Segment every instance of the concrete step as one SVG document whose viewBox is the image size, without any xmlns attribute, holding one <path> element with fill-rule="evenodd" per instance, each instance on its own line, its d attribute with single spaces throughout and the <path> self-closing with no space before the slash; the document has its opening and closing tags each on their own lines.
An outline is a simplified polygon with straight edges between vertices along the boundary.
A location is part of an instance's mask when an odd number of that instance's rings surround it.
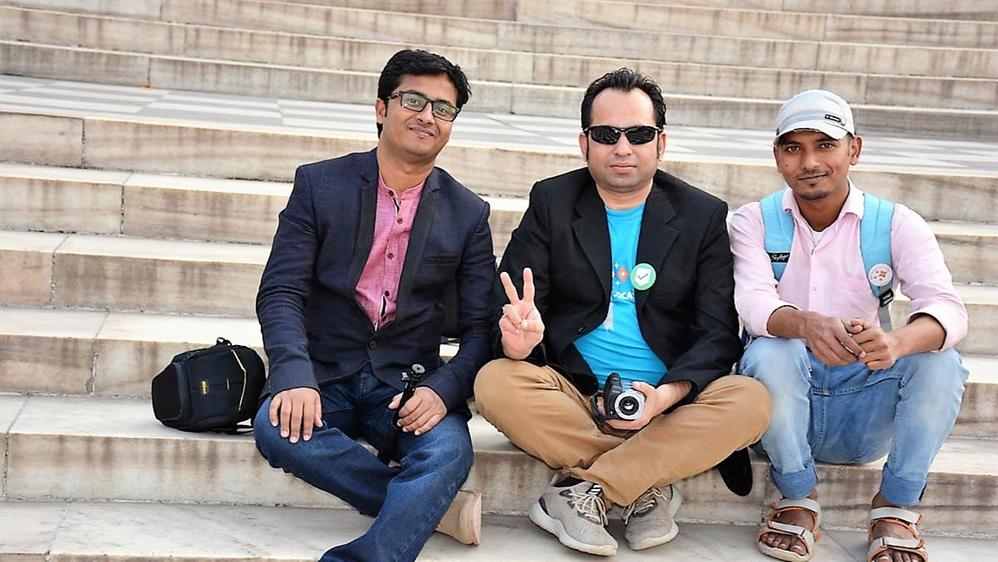
<svg viewBox="0 0 998 562">
<path fill-rule="evenodd" d="M 7 502 L 0 502 L 0 548 L 0 556 L 31 561 L 70 559 L 85 562 L 114 558 L 140 562 L 176 559 L 208 562 L 238 560 L 279 560 L 285 562 L 310 562 L 332 545 L 345 543 L 365 532 L 371 520 L 351 511 L 318 509 L 77 502 Z M 422 552 L 418 561 L 523 562 L 581 560 L 580 556 L 561 546 L 556 540 L 523 517 L 491 515 L 483 518 L 483 544 L 477 547 L 464 546 L 435 533 Z M 610 530 L 622 544 L 614 560 L 630 561 L 649 560 L 664 556 L 675 562 L 697 562 L 708 560 L 766 561 L 754 548 L 755 527 L 685 523 L 674 543 L 637 553 L 627 548 L 620 522 L 612 520 Z M 934 537 L 927 544 L 933 562 L 962 562 L 986 559 L 998 544 L 996 540 Z M 852 562 L 866 555 L 866 539 L 864 533 L 827 530 L 818 545 L 815 562 Z"/>
<path fill-rule="evenodd" d="M 20 141 L 0 146 L 0 161 L 195 176 L 290 181 L 297 165 L 351 152 L 368 150 L 376 144 L 367 107 L 267 99 L 189 96 L 134 88 L 95 89 L 100 85 L 55 84 L 47 90 L 39 85 L 0 98 L 0 133 Z M 851 176 L 862 187 L 893 200 L 902 201 L 931 219 L 992 223 L 998 215 L 993 144 L 867 137 L 865 156 Z M 439 164 L 480 194 L 524 196 L 534 182 L 581 166 L 577 145 L 578 125 L 569 120 L 469 113 L 456 123 L 452 141 L 439 157 Z M 707 129 L 689 130 L 670 126 L 670 141 L 662 168 L 727 200 L 733 208 L 771 192 L 782 183 L 771 160 L 771 133 Z M 84 101 L 76 95 L 118 96 L 118 92 L 146 92 L 133 103 Z M 258 104 L 267 111 L 224 108 L 225 114 L 212 109 L 229 102 Z M 185 111 L 166 111 L 160 107 L 186 107 Z M 58 92 L 58 99 L 38 92 Z M 204 99 L 198 106 L 184 99 Z"/>
<path fill-rule="evenodd" d="M 905 44 L 893 45 L 849 40 L 791 39 L 771 37 L 732 37 L 711 31 L 691 33 L 667 27 L 631 32 L 613 45 L 590 44 L 592 29 L 559 22 L 547 24 L 433 17 L 420 14 L 253 1 L 216 0 L 214 7 L 198 2 L 160 20 L 124 19 L 93 14 L 65 13 L 8 7 L 0 38 L 155 53 L 167 55 L 240 60 L 340 69 L 350 68 L 340 61 L 367 61 L 364 68 L 379 72 L 389 54 L 401 44 L 423 46 L 452 56 L 473 78 L 525 82 L 583 84 L 578 69 L 586 66 L 586 57 L 597 57 L 591 65 L 605 69 L 619 61 L 599 61 L 605 57 L 634 61 L 636 52 L 644 55 L 643 70 L 669 84 L 669 67 L 652 65 L 651 61 L 710 64 L 853 73 L 858 81 L 870 74 L 979 78 L 998 78 L 998 41 L 947 47 Z M 864 97 L 846 96 L 856 101 L 887 104 L 890 98 L 876 91 L 892 86 L 886 78 L 869 77 Z M 381 47 L 366 46 L 368 53 L 343 51 L 344 39 L 369 40 Z M 829 75 L 824 80 L 850 94 L 858 88 L 843 78 Z M 543 56 L 532 70 L 523 58 L 528 54 Z M 390 43 L 380 31 L 387 27 L 393 30 Z M 972 83 L 957 82 L 964 90 Z M 549 74 L 561 82 L 543 79 Z M 494 51 L 484 54 L 467 49 Z"/>
<path fill-rule="evenodd" d="M 0 230 L 105 234 L 120 234 L 148 238 L 265 244 L 269 245 L 276 231 L 278 214 L 286 204 L 293 184 L 288 183 L 191 177 L 21 165 L 0 163 L 0 191 L 5 195 L 0 201 Z M 527 203 L 525 198 L 487 197 L 492 211 L 490 217 L 496 254 L 501 255 L 513 228 L 518 224 Z"/>
<path fill-rule="evenodd" d="M 151 380 L 180 352 L 213 345 L 217 337 L 224 337 L 234 343 L 253 347 L 266 362 L 259 325 L 254 318 L 245 319 L 158 314 L 31 308 L 0 308 L 0 337 L 4 351 L 0 359 L 0 392 L 112 396 L 149 397 Z"/>
<path fill-rule="evenodd" d="M 5 353 L 0 358 L 0 392 L 139 397 L 148 399 L 151 379 L 178 353 L 212 345 L 217 337 L 224 337 L 235 343 L 254 347 L 265 360 L 259 326 L 255 319 L 241 319 L 145 313 L 104 312 L 58 309 L 0 307 L 0 337 Z M 965 356 L 964 361 L 971 373 L 954 435 L 998 440 L 998 356 Z M 441 355 L 446 361 L 456 352 L 455 346 L 441 346 Z"/>
<path fill-rule="evenodd" d="M 166 240 L 99 235 L 38 233 L 0 230 L 0 263 L 6 271 L 22 271 L 18 276 L 5 277 L 0 286 L 0 304 L 27 305 L 136 311 L 147 311 L 242 317 L 253 317 L 260 276 L 269 254 L 269 246 Z M 961 284 L 956 287 L 965 300 L 970 318 L 970 332 L 960 345 L 961 350 L 969 353 L 998 354 L 991 336 L 998 327 L 998 286 Z M 909 309 L 908 301 L 900 297 L 893 309 L 895 323 L 903 324 Z"/>
<path fill-rule="evenodd" d="M 257 452 L 250 436 L 188 434 L 166 428 L 153 418 L 150 405 L 146 400 L 0 395 L 0 416 L 6 423 L 6 498 L 18 500 L 147 501 L 171 503 L 212 503 L 267 506 L 344 507 L 342 502 L 270 467 Z M 935 460 L 921 508 L 926 517 L 921 529 L 930 534 L 977 534 L 993 536 L 998 522 L 996 487 L 998 483 L 998 441 L 950 438 Z M 475 465 L 465 487 L 482 491 L 485 512 L 521 515 L 545 487 L 552 471 L 516 448 L 482 418 L 476 416 L 470 424 L 475 450 Z M 739 498 L 727 491 L 715 470 L 706 472 L 681 483 L 685 499 L 681 520 L 753 524 L 761 518 L 767 498 L 777 493 L 766 477 L 768 463 L 755 456 L 752 466 L 757 479 L 751 496 Z M 879 478 L 882 462 L 858 466 L 819 465 L 820 489 L 827 526 L 860 529 Z"/>
<path fill-rule="evenodd" d="M 897 56 L 885 56 L 883 49 L 858 44 L 824 44 L 814 71 L 810 60 L 800 69 L 758 68 L 758 59 L 745 58 L 743 66 L 690 63 L 668 50 L 674 62 L 629 58 L 614 58 L 423 45 L 458 62 L 473 79 L 524 84 L 583 87 L 608 69 L 628 65 L 659 79 L 668 93 L 770 99 L 784 99 L 801 90 L 818 84 L 839 94 L 853 103 L 962 109 L 994 109 L 998 99 L 998 59 L 998 50 L 974 52 L 956 49 L 900 49 Z M 258 63 L 378 73 L 393 52 L 411 45 L 403 43 L 181 24 L 0 6 L 0 35 L 3 39 L 63 46 L 74 46 L 176 57 Z M 861 68 L 846 70 L 853 61 L 861 61 Z M 926 76 L 959 76 L 967 78 L 931 78 Z"/>
<path fill-rule="evenodd" d="M 960 19 L 982 21 L 998 21 L 998 3 L 994 0 L 958 0 L 942 3 L 931 0 L 870 0 L 860 3 L 848 0 L 682 0 L 681 4 L 708 7 L 771 10 L 795 12 L 824 13 L 934 19 Z M 643 3 L 666 4 L 680 3 L 673 0 L 643 0 Z"/>
<path fill-rule="evenodd" d="M 326 101 L 331 91 L 337 92 L 337 102 L 365 103 L 376 89 L 377 74 L 372 72 L 330 70 L 221 60 L 150 55 L 103 50 L 1 41 L 0 46 L 0 72 L 8 74 L 89 81 L 128 86 L 151 85 L 161 88 Z M 955 109 L 857 104 L 852 107 L 867 131 L 888 134 L 920 134 L 945 138 L 990 140 L 998 136 L 998 111 L 991 109 Z M 471 85 L 475 94 L 467 106 L 470 110 L 542 116 L 577 117 L 583 88 L 472 80 Z M 668 97 L 671 124 L 701 126 L 722 123 L 734 128 L 764 128 L 769 126 L 782 100 L 774 98 L 729 97 L 686 94 L 675 94 Z M 923 91 L 929 96 L 946 89 L 942 81 L 925 80 L 907 82 L 914 90 L 902 95 L 915 102 Z M 991 83 L 971 80 L 969 89 L 957 97 L 971 99 L 987 99 L 995 89 Z"/>
<path fill-rule="evenodd" d="M 5 271 L 21 270 L 19 276 L 4 276 L 0 298 L 4 304 L 25 304 L 139 311 L 143 310 L 250 317 L 254 314 L 256 293 L 263 268 L 269 254 L 268 246 L 255 245 L 173 241 L 93 235 L 72 235 L 0 231 L 0 259 Z"/>
<path fill-rule="evenodd" d="M 217 179 L 0 164 L 0 187 L 7 196 L 0 203 L 0 229 L 30 231 L 107 234 L 122 234 L 138 237 L 270 244 L 276 229 L 277 215 L 286 203 L 292 185 L 284 183 Z M 998 247 L 998 225 L 934 221 L 930 224 L 937 236 L 955 279 L 960 282 L 998 282 L 998 264 L 988 258 Z M 492 209 L 490 220 L 493 232 L 495 254 L 501 257 L 512 230 L 519 222 L 527 203 L 525 198 L 485 197 Z"/>
<path fill-rule="evenodd" d="M 735 36 L 914 45 L 994 48 L 998 34 L 998 18 L 989 0 L 976 3 L 975 14 L 966 21 L 849 15 L 857 6 L 853 3 L 842 6 L 848 0 L 836 0 L 840 4 L 814 10 L 820 13 L 799 13 L 794 5 L 802 2 L 788 2 L 788 11 L 771 11 L 773 6 L 753 2 L 742 9 L 730 9 L 730 3 L 709 0 L 708 6 L 686 5 L 700 2 L 645 2 L 593 0 L 551 0 L 547 2 L 483 2 L 476 0 L 445 2 L 441 0 L 420 1 L 418 11 L 402 0 L 367 2 L 360 0 L 298 0 L 286 1 L 256 0 L 144 0 L 83 4 L 69 0 L 8 0 L 10 4 L 28 7 L 96 13 L 191 23 L 206 23 L 210 19 L 229 25 L 259 29 L 272 29 L 274 25 L 325 26 L 334 25 L 332 13 L 326 10 L 368 12 L 364 20 L 383 19 L 415 12 L 433 25 L 436 36 L 447 36 L 466 33 L 464 28 L 477 26 L 474 18 L 502 23 L 548 23 L 560 26 L 595 26 L 634 30 L 646 30 Z M 258 19 L 267 26 L 245 25 L 243 18 Z M 442 20 L 455 18 L 473 22 L 467 25 Z M 962 0 L 953 6 L 958 10 L 972 0 Z M 883 1 L 871 3 L 867 11 L 876 10 Z M 303 21 L 310 18 L 319 20 L 310 24 Z"/>
<path fill-rule="evenodd" d="M 266 30 L 384 41 L 383 29 L 392 29 L 392 39 L 419 45 L 435 45 L 603 57 L 634 58 L 635 53 L 647 53 L 652 60 L 782 68 L 837 70 L 865 73 L 900 74 L 899 68 L 918 69 L 918 74 L 941 75 L 933 64 L 949 64 L 925 59 L 932 51 L 921 51 L 917 45 L 865 45 L 860 41 L 838 41 L 841 45 L 816 37 L 800 39 L 777 38 L 771 35 L 760 37 L 732 37 L 713 31 L 689 33 L 675 25 L 645 30 L 634 28 L 614 35 L 614 41 L 592 41 L 592 28 L 567 22 L 543 23 L 502 21 L 431 16 L 424 13 L 372 11 L 338 7 L 275 2 L 215 0 L 211 2 L 192 3 L 184 8 L 164 13 L 164 21 L 246 29 Z M 959 49 L 996 49 L 995 41 L 971 42 L 953 46 Z"/>
<path fill-rule="evenodd" d="M 842 15 L 830 9 L 817 13 L 809 13 L 692 6 L 673 4 L 649 4 L 633 1 L 553 0 L 545 3 L 523 2 L 518 7 L 517 20 L 558 24 L 588 25 L 616 29 L 669 29 L 692 33 L 704 33 L 736 36 L 777 37 L 815 40 L 896 44 L 993 48 L 998 42 L 998 21 L 971 21 Z"/>
<path fill-rule="evenodd" d="M 171 505 L 143 503 L 43 502 L 0 502 L 0 558 L 33 561 L 51 560 L 98 561 L 110 558 L 141 562 L 179 559 L 202 562 L 245 560 L 295 562 L 314 561 L 326 548 L 348 542 L 365 531 L 372 520 L 351 511 L 295 508 Z M 421 562 L 449 561 L 496 562 L 579 561 L 582 556 L 561 546 L 555 538 L 531 524 L 525 517 L 490 515 L 483 517 L 482 546 L 468 547 L 435 533 L 417 559 Z M 635 553 L 626 546 L 620 521 L 612 521 L 610 531 L 622 543 L 614 560 L 629 561 L 650 560 L 665 556 L 676 562 L 698 562 L 706 560 L 766 561 L 754 548 L 756 527 L 684 523 L 677 538 L 667 545 Z M 986 559 L 998 544 L 996 540 L 935 537 L 927 543 L 933 562 L 960 562 Z M 850 562 L 861 559 L 867 549 L 864 533 L 826 530 L 824 537 L 818 544 L 815 562 Z"/>
</svg>

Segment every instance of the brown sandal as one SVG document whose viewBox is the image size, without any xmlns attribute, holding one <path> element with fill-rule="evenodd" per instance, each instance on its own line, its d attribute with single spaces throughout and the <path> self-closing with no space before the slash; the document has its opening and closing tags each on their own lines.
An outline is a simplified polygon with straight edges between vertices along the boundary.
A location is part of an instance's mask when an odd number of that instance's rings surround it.
<svg viewBox="0 0 998 562">
<path fill-rule="evenodd" d="M 789 562 L 808 562 L 813 555 L 815 542 L 821 535 L 820 527 L 821 521 L 821 508 L 817 501 L 809 498 L 797 499 L 784 499 L 773 502 L 771 513 L 757 535 L 757 547 L 760 552 L 770 557 Z M 801 541 L 805 548 L 805 554 L 800 554 L 792 551 L 771 546 L 761 541 L 764 534 L 777 534 L 795 537 Z M 788 511 L 808 511 L 812 516 L 814 521 L 813 530 L 774 520 L 778 515 Z"/>
<path fill-rule="evenodd" d="M 881 554 L 890 550 L 912 554 L 919 556 L 922 562 L 930 562 L 925 547 L 925 541 L 920 537 L 917 526 L 921 520 L 921 515 L 917 512 L 895 507 L 881 507 L 872 509 L 869 514 L 869 527 L 868 536 L 869 548 L 867 554 L 867 561 L 872 562 Z M 886 521 L 904 527 L 912 533 L 913 537 L 907 539 L 892 537 L 880 537 L 874 540 L 871 535 L 873 526 L 878 521 Z"/>
</svg>

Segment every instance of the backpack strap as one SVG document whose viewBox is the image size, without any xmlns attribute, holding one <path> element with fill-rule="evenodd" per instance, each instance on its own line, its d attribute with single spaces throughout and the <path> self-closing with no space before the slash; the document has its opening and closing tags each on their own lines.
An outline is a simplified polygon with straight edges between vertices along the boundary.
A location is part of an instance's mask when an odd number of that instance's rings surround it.
<svg viewBox="0 0 998 562">
<path fill-rule="evenodd" d="M 860 224 L 860 249 L 864 267 L 872 293 L 879 303 L 878 316 L 882 329 L 889 332 L 892 327 L 889 306 L 894 299 L 893 282 L 893 264 L 891 250 L 891 228 L 894 210 L 894 203 L 864 192 L 864 214 Z M 760 201 L 760 208 L 764 224 L 765 236 L 764 247 L 770 259 L 775 279 L 779 282 L 788 263 L 794 236 L 794 222 L 791 213 L 783 208 L 785 189 L 769 194 Z"/>
<path fill-rule="evenodd" d="M 868 281 L 872 292 L 879 302 L 878 314 L 881 327 L 885 331 L 890 331 L 892 327 L 889 305 L 894 299 L 893 283 L 894 277 L 891 249 L 891 228 L 895 204 L 864 192 L 864 215 L 860 222 L 860 249 Z"/>
<path fill-rule="evenodd" d="M 779 282 L 788 263 L 794 236 L 794 221 L 790 212 L 784 209 L 782 203 L 786 189 L 782 189 L 767 196 L 760 201 L 760 207 L 764 225 L 765 238 L 764 247 L 770 259 L 775 278 Z"/>
</svg>

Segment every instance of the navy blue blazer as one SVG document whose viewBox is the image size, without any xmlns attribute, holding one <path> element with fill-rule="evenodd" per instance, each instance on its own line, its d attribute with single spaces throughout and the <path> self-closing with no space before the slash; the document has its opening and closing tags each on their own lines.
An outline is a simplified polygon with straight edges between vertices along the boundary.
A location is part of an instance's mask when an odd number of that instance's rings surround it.
<svg viewBox="0 0 998 562">
<path fill-rule="evenodd" d="M 265 395 L 297 387 L 317 388 L 321 384 L 353 375 L 370 362 L 377 378 L 401 390 L 401 371 L 418 362 L 428 369 L 423 384 L 435 390 L 450 410 L 463 407 L 473 392 L 474 375 L 489 358 L 489 300 L 496 273 L 487 203 L 439 168 L 434 168 L 425 182 L 413 224 L 399 286 L 395 319 L 376 330 L 354 295 L 372 245 L 375 225 L 378 169 L 374 150 L 298 167 L 288 206 L 281 212 L 270 256 L 261 280 L 256 306 L 270 369 Z M 439 348 L 444 316 L 444 295 L 456 289 L 460 350 L 446 365 L 440 361 Z"/>
</svg>

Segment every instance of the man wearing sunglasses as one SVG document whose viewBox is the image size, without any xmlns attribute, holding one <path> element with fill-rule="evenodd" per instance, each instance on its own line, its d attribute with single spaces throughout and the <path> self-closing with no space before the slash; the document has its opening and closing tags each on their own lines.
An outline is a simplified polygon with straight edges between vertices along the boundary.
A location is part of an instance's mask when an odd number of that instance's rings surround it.
<svg viewBox="0 0 998 562">
<path fill-rule="evenodd" d="M 469 473 L 473 455 L 467 423 L 474 375 L 489 356 L 489 299 L 496 274 L 487 203 L 433 164 L 471 92 L 463 71 L 443 57 L 423 51 L 402 50 L 389 59 L 379 79 L 375 111 L 379 137 L 376 149 L 299 167 L 287 207 L 282 213 L 256 302 L 270 368 L 268 383 L 254 424 L 257 447 L 270 463 L 341 499 L 375 520 L 366 533 L 352 542 L 328 550 L 320 560 L 414 560 L 436 527 L 464 543 L 479 543 L 481 496 L 459 489 Z M 460 338 L 460 350 L 450 362 L 441 365 L 439 348 L 444 322 L 444 295 L 455 293 L 458 320 L 452 334 Z M 404 371 L 423 373 L 412 396 L 400 407 Z M 399 464 L 382 462 L 357 440 L 361 438 Z M 392 439 L 396 412 L 402 431 L 394 445 Z"/>
<path fill-rule="evenodd" d="M 746 448 L 763 434 L 769 420 L 769 398 L 764 386 L 749 378 L 729 375 L 741 349 L 733 300 L 732 260 L 728 245 L 725 203 L 656 168 L 666 148 L 665 105 L 660 88 L 650 79 L 623 67 L 592 82 L 582 100 L 579 145 L 587 167 L 538 182 L 532 189 L 528 208 L 505 251 L 500 267 L 502 287 L 494 300 L 497 354 L 503 357 L 484 366 L 475 383 L 477 409 L 522 449 L 559 471 L 549 488 L 529 510 L 530 519 L 571 548 L 596 555 L 615 555 L 618 541 L 605 530 L 609 505 L 623 507 L 627 543 L 636 551 L 668 542 L 679 532 L 674 517 L 682 500 L 675 482 L 721 464 L 723 477 L 731 489 L 746 495 L 752 483 Z M 635 420 L 605 419 L 606 405 L 593 398 L 612 372 L 620 375 L 625 385 L 644 395 L 643 413 Z"/>
</svg>

